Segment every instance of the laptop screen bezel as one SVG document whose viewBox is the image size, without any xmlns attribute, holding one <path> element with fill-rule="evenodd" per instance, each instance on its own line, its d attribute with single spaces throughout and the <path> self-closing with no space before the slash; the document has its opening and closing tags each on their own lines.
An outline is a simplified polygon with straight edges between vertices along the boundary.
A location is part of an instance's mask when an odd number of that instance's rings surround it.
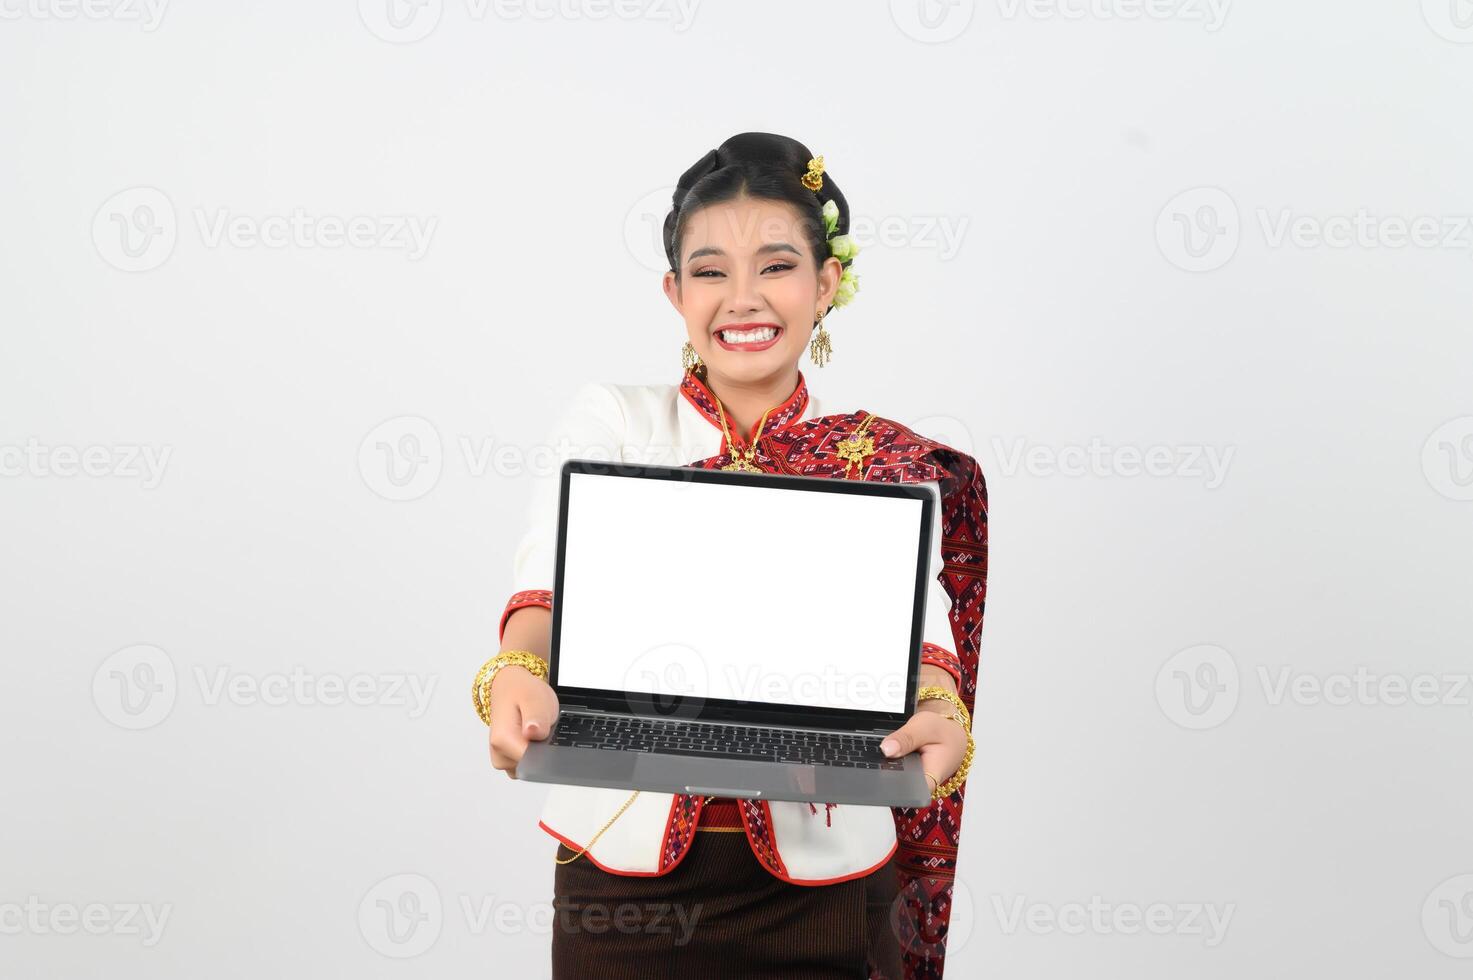
<svg viewBox="0 0 1473 980">
<path fill-rule="evenodd" d="M 918 687 L 936 498 L 927 488 L 919 485 L 779 474 L 741 472 L 574 458 L 565 461 L 561 466 L 554 591 L 551 599 L 552 625 L 548 682 L 556 689 L 561 707 L 715 722 L 731 721 L 839 730 L 897 728 L 911 716 Z M 661 706 L 656 697 L 643 693 L 559 685 L 562 616 L 571 477 L 576 473 L 611 478 L 649 479 L 778 487 L 818 493 L 845 493 L 918 500 L 922 505 L 917 547 L 911 635 L 907 655 L 905 707 L 899 711 L 891 711 L 789 705 L 711 697 L 700 699 L 698 707 Z"/>
</svg>

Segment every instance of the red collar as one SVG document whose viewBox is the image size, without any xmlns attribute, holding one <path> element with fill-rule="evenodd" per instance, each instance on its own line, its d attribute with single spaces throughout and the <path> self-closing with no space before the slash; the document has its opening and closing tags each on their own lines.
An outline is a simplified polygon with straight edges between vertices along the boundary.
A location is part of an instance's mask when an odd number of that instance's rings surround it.
<svg viewBox="0 0 1473 980">
<path fill-rule="evenodd" d="M 761 433 L 753 432 L 752 439 L 783 429 L 803 415 L 809 403 L 809 396 L 806 382 L 800 368 L 796 387 L 787 399 L 768 413 L 765 426 Z M 680 393 L 719 431 L 722 426 L 720 410 L 716 398 L 707 385 L 688 369 L 684 374 L 680 386 Z M 738 442 L 736 448 L 744 448 L 741 433 L 732 433 L 732 438 Z"/>
</svg>

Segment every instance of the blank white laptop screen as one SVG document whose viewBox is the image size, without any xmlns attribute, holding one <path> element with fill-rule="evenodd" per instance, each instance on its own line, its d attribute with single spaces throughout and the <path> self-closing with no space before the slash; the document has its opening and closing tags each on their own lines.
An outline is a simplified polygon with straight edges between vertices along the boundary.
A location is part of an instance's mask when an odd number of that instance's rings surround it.
<svg viewBox="0 0 1473 980">
<path fill-rule="evenodd" d="M 905 711 L 906 676 L 916 602 L 916 575 L 923 502 L 917 499 L 575 473 L 569 475 L 558 671 L 559 686 L 858 710 Z"/>
</svg>

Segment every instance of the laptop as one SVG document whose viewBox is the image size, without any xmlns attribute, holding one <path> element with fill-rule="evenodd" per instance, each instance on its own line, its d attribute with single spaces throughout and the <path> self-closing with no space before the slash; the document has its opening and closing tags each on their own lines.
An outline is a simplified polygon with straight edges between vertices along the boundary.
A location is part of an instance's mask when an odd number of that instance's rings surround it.
<svg viewBox="0 0 1473 980">
<path fill-rule="evenodd" d="M 562 467 L 548 680 L 559 694 L 560 715 L 547 739 L 530 742 L 516 772 L 527 781 L 757 799 L 921 807 L 931 798 L 918 753 L 887 759 L 878 744 L 910 717 L 917 689 L 936 496 L 925 486 L 570 458 Z"/>
</svg>

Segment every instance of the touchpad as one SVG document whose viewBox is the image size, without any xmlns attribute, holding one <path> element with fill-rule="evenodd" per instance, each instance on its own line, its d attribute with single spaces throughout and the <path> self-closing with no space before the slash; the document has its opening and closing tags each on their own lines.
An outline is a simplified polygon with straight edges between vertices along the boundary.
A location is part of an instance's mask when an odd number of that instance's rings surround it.
<svg viewBox="0 0 1473 980">
<path fill-rule="evenodd" d="M 635 781 L 660 785 L 673 792 L 704 792 L 720 795 L 725 790 L 751 792 L 755 795 L 768 796 L 778 791 L 812 794 L 816 789 L 816 769 L 813 765 L 764 763 L 739 760 L 711 760 L 680 756 L 640 753 L 634 772 Z"/>
</svg>

